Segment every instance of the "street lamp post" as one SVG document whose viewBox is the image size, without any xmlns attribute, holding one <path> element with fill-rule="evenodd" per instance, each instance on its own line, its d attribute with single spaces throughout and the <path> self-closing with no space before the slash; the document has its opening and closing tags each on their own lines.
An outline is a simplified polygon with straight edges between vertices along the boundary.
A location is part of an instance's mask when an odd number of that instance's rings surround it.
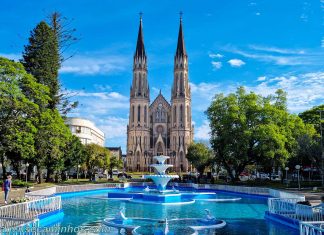
<svg viewBox="0 0 324 235">
<path fill-rule="evenodd" d="M 79 172 L 80 164 L 78 164 L 77 167 L 77 182 L 79 179 Z"/>
<path fill-rule="evenodd" d="M 288 175 L 289 167 L 285 167 L 286 175 L 286 184 L 288 188 Z"/>
<path fill-rule="evenodd" d="M 320 114 L 320 129 L 321 145 L 320 143 L 321 149 L 321 171 L 320 171 L 322 178 L 322 186 L 324 186 L 324 146 L 323 135 L 322 118 L 322 113 L 324 110 L 319 110 Z"/>
<path fill-rule="evenodd" d="M 298 186 L 298 190 L 300 190 L 301 189 L 300 184 L 300 178 L 299 174 L 301 166 L 300 165 L 296 165 L 295 168 L 297 171 Z"/>
<path fill-rule="evenodd" d="M 27 162 L 25 166 L 26 166 L 26 184 L 28 180 L 28 171 L 29 163 Z"/>
</svg>

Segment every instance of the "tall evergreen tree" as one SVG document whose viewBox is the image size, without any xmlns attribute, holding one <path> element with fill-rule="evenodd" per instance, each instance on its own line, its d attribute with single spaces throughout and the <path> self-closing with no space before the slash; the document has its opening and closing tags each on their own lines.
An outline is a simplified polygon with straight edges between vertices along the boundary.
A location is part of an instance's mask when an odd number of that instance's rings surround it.
<svg viewBox="0 0 324 235">
<path fill-rule="evenodd" d="M 23 60 L 21 61 L 25 68 L 27 72 L 33 75 L 39 83 L 43 84 L 49 87 L 50 91 L 50 97 L 49 108 L 53 110 L 56 108 L 59 102 L 59 96 L 60 84 L 58 78 L 58 73 L 60 66 L 60 59 L 58 41 L 57 37 L 55 33 L 51 27 L 45 22 L 41 21 L 35 28 L 31 33 L 29 40 L 29 44 L 25 48 L 23 55 Z"/>
</svg>

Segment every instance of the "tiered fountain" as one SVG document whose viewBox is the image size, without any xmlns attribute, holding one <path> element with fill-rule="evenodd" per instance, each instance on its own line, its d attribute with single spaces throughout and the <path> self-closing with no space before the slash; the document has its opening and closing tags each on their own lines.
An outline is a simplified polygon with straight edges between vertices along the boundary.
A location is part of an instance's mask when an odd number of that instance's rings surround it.
<svg viewBox="0 0 324 235">
<path fill-rule="evenodd" d="M 180 177 L 177 175 L 168 175 L 165 173 L 167 169 L 173 166 L 169 164 L 165 164 L 165 161 L 170 158 L 167 156 L 153 156 L 155 163 L 149 166 L 155 169 L 155 174 L 149 175 L 144 176 L 145 179 L 152 179 L 157 188 L 153 187 L 146 186 L 146 188 L 140 188 L 136 187 L 128 189 L 116 189 L 108 192 L 108 199 L 113 200 L 122 200 L 137 203 L 166 204 L 164 205 L 176 204 L 178 205 L 194 203 L 196 201 L 208 201 L 212 202 L 221 201 L 229 201 L 240 200 L 240 198 L 218 198 L 215 192 L 205 192 L 197 190 L 189 191 L 176 190 L 174 187 L 171 189 L 167 189 L 167 185 L 170 180 L 175 179 Z"/>
<path fill-rule="evenodd" d="M 144 177 L 147 179 L 152 179 L 155 184 L 156 185 L 159 192 L 162 193 L 169 192 L 165 190 L 168 183 L 171 179 L 179 178 L 179 176 L 177 175 L 167 175 L 165 172 L 168 168 L 173 166 L 174 165 L 166 164 L 165 165 L 165 161 L 170 158 L 168 156 L 164 156 L 160 155 L 162 156 L 155 156 L 153 159 L 158 162 L 155 164 L 149 165 L 154 168 L 157 173 L 156 175 L 145 175 Z"/>
</svg>

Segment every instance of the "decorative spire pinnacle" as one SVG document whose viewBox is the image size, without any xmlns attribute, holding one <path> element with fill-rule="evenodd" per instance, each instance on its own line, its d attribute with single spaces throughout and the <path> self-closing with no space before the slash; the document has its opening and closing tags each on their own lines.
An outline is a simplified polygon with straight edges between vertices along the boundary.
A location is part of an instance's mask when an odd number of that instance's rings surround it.
<svg viewBox="0 0 324 235">
<path fill-rule="evenodd" d="M 142 22 L 142 17 L 143 13 L 142 12 L 138 13 L 140 14 L 140 22 L 138 34 L 137 43 L 135 54 L 135 57 L 146 57 L 144 43 Z"/>
<path fill-rule="evenodd" d="M 180 25 L 179 29 L 178 40 L 176 52 L 176 57 L 180 56 L 184 56 L 186 55 L 186 51 L 185 47 L 184 38 L 182 27 L 182 17 L 183 13 L 180 10 Z"/>
</svg>

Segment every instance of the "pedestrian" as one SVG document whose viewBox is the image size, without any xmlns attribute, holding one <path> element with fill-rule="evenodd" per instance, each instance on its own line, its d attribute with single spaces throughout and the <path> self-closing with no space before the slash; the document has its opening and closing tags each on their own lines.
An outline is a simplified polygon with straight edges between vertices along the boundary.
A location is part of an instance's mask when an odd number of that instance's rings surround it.
<svg viewBox="0 0 324 235">
<path fill-rule="evenodd" d="M 30 189 L 29 186 L 27 186 L 25 192 L 26 193 L 32 192 L 31 191 Z"/>
<path fill-rule="evenodd" d="M 4 187 L 5 200 L 5 204 L 9 203 L 8 202 L 9 191 L 11 190 L 12 186 L 12 184 L 11 179 L 12 179 L 11 175 L 7 175 L 7 179 L 4 181 L 4 185 L 3 189 Z"/>
</svg>

